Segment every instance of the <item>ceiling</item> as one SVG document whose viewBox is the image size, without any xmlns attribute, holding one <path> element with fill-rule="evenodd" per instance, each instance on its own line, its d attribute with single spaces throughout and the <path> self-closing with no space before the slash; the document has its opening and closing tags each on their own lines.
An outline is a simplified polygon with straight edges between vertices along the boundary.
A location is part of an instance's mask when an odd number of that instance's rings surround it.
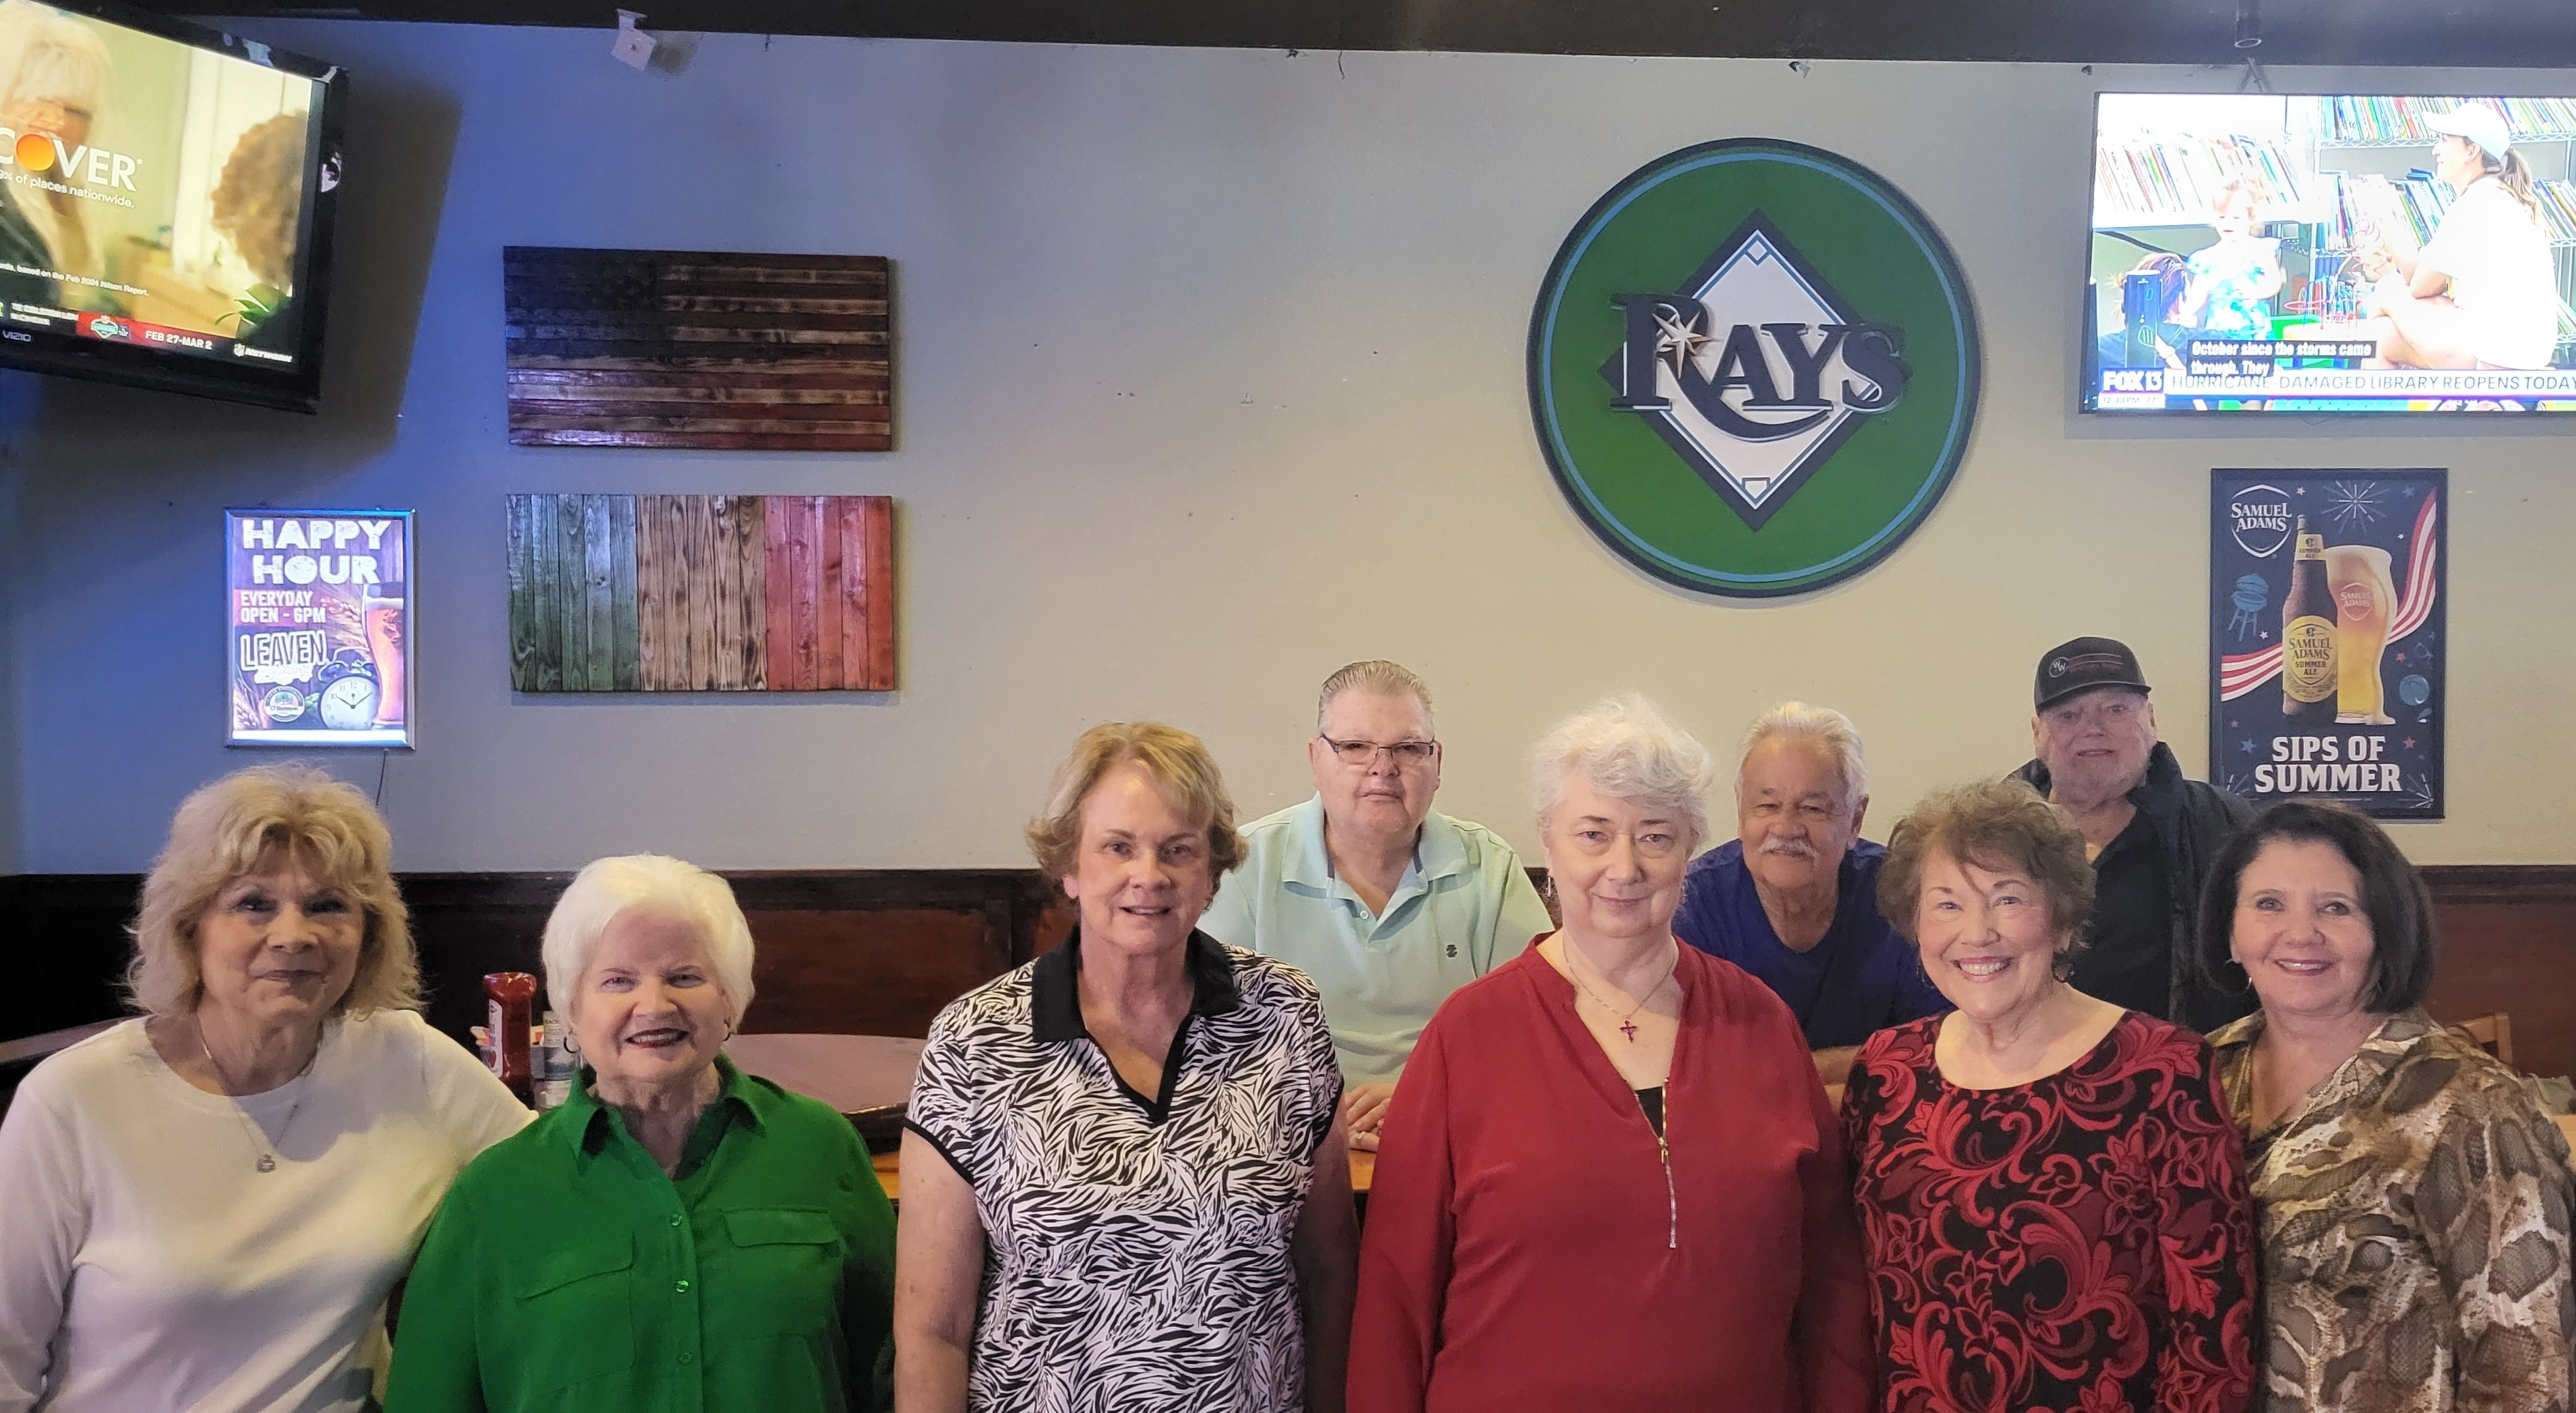
<svg viewBox="0 0 2576 1413">
<path fill-rule="evenodd" d="M 625 0 L 644 9 L 649 30 L 1268 48 L 2055 62 L 2234 63 L 2239 4 L 2260 5 L 2264 64 L 2576 67 L 2576 5 L 2566 0 L 1510 0 Z M 616 7 L 607 0 L 357 0 L 337 5 L 225 0 L 227 14 L 611 28 Z M 166 13 L 202 12 L 204 5 L 142 0 Z"/>
</svg>

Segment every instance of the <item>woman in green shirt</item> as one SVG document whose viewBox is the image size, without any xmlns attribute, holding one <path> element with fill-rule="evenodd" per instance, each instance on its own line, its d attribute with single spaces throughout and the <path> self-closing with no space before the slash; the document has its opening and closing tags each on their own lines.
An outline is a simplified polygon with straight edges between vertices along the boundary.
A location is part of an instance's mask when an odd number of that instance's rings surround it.
<svg viewBox="0 0 2576 1413">
<path fill-rule="evenodd" d="M 893 1213 L 854 1129 L 828 1106 L 741 1073 L 718 1052 L 752 998 L 752 937 L 727 884 L 673 858 L 631 856 L 597 860 L 577 875 L 549 919 L 542 948 L 550 998 L 568 1014 L 588 1066 L 573 1100 L 482 1155 L 455 1181 L 427 1235 L 402 1305 L 386 1406 L 390 1413 L 455 1413 L 459 1410 L 760 1410 L 764 1413 L 872 1409 L 884 1403 L 893 1257 Z"/>
</svg>

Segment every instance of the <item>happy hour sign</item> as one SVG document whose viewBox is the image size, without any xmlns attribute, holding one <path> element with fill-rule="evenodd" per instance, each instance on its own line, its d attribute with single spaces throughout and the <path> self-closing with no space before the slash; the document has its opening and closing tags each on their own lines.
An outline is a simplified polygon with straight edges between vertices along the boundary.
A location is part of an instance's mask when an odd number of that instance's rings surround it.
<svg viewBox="0 0 2576 1413">
<path fill-rule="evenodd" d="M 410 747 L 411 511 L 227 511 L 227 631 L 230 708 L 228 745 Z"/>
</svg>

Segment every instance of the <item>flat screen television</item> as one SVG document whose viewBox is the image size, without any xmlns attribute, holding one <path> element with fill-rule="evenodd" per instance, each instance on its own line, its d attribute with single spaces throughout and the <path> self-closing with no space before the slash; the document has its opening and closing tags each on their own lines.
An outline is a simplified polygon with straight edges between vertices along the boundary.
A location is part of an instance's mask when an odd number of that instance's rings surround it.
<svg viewBox="0 0 2576 1413">
<path fill-rule="evenodd" d="M 316 409 L 346 78 L 337 68 L 176 20 L 108 4 L 53 5 L 0 0 L 0 365 L 309 412 Z"/>
<path fill-rule="evenodd" d="M 2277 413 L 2576 412 L 2576 99 L 2458 96 L 2099 94 L 2080 390 L 2083 411 Z"/>
</svg>

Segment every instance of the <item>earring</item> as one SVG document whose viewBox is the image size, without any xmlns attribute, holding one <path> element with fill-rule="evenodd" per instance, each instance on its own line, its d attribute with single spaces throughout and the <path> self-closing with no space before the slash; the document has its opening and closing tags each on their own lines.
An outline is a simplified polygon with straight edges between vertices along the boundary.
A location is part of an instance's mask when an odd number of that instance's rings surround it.
<svg viewBox="0 0 2576 1413">
<path fill-rule="evenodd" d="M 2054 979 L 2062 983 L 2070 981 L 2074 970 L 2072 949 L 2056 953 L 2053 957 L 2051 971 Z"/>
</svg>

